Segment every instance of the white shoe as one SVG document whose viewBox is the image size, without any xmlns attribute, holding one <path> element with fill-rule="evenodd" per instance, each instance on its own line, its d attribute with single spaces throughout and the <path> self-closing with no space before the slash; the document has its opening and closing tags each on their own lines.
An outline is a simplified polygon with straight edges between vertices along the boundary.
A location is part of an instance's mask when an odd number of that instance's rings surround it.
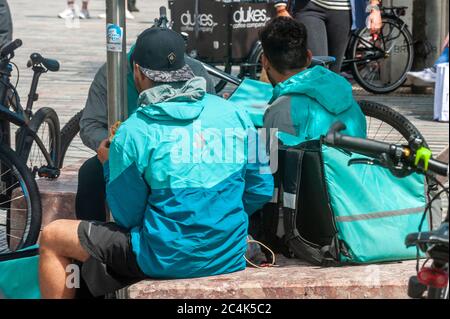
<svg viewBox="0 0 450 319">
<path fill-rule="evenodd" d="M 430 83 L 435 83 L 436 81 L 436 71 L 432 68 L 427 68 L 422 71 L 410 72 L 407 73 L 409 78 L 410 76 L 414 82 L 415 79 L 417 79 L 423 82 Z"/>
<path fill-rule="evenodd" d="M 130 11 L 126 10 L 126 18 L 132 20 L 136 18 L 131 14 L 131 12 Z M 106 13 L 101 13 L 103 14 L 99 14 L 98 17 L 102 19 L 106 19 Z"/>
<path fill-rule="evenodd" d="M 132 14 L 131 13 L 129 10 L 126 10 L 126 18 L 131 20 L 135 19 L 134 15 Z"/>
<path fill-rule="evenodd" d="M 75 14 L 75 8 L 72 8 L 68 7 L 63 11 L 58 14 L 58 17 L 64 19 L 70 19 L 74 18 Z"/>
<path fill-rule="evenodd" d="M 82 19 L 90 19 L 90 14 L 88 10 L 86 9 L 82 9 L 79 14 L 79 18 Z"/>
</svg>

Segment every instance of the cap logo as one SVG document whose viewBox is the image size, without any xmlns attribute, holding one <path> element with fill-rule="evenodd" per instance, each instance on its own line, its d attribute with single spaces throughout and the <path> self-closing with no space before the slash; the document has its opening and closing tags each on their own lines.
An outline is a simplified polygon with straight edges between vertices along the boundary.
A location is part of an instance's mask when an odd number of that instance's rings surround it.
<svg viewBox="0 0 450 319">
<path fill-rule="evenodd" d="M 172 52 L 172 54 L 171 52 L 168 56 L 168 60 L 170 64 L 174 64 L 176 59 L 176 54 Z"/>
</svg>

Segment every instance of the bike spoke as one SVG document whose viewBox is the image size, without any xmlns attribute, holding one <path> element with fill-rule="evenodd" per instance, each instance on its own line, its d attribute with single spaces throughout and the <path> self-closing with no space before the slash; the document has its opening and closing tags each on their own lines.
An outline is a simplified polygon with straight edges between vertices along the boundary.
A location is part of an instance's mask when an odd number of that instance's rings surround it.
<svg viewBox="0 0 450 319">
<path fill-rule="evenodd" d="M 1 205 L 13 202 L 15 200 L 19 199 L 24 198 L 24 195 L 21 195 L 21 196 L 13 198 L 13 199 L 0 203 L 0 205 Z"/>
</svg>

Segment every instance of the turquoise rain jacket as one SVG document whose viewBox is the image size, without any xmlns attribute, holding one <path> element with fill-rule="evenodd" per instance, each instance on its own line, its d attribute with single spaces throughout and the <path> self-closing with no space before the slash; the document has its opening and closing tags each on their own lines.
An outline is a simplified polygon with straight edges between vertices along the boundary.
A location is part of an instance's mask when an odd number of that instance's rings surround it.
<svg viewBox="0 0 450 319">
<path fill-rule="evenodd" d="M 321 66 L 317 66 L 297 74 L 275 87 L 272 99 L 264 117 L 264 127 L 279 129 L 278 136 L 282 143 L 289 146 L 296 145 L 307 140 L 317 139 L 326 134 L 333 123 L 339 120 L 346 124 L 347 129 L 342 133 L 358 137 L 366 137 L 366 119 L 358 104 L 353 97 L 351 85 L 345 78 Z"/>
<path fill-rule="evenodd" d="M 205 79 L 195 77 L 178 90 L 166 84 L 144 91 L 139 98 L 139 109 L 122 124 L 111 144 L 109 161 L 104 166 L 107 189 L 107 200 L 116 223 L 130 230 L 132 246 L 141 270 L 152 278 L 185 278 L 214 275 L 237 271 L 245 268 L 246 239 L 248 228 L 248 217 L 273 197 L 273 179 L 266 160 L 253 161 L 246 142 L 254 127 L 246 113 L 226 100 L 205 93 Z M 228 144 L 222 143 L 225 138 Z M 232 140 L 227 139 L 231 134 Z"/>
</svg>

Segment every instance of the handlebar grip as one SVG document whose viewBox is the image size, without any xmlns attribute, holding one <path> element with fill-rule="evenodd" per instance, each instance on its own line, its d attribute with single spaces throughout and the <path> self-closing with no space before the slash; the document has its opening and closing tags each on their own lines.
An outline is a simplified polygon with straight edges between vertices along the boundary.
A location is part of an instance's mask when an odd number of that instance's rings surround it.
<svg viewBox="0 0 450 319">
<path fill-rule="evenodd" d="M 53 59 L 48 59 L 44 58 L 42 63 L 48 70 L 52 72 L 56 72 L 59 71 L 60 67 L 60 65 L 58 61 Z"/>
<path fill-rule="evenodd" d="M 21 47 L 23 43 L 22 40 L 18 39 L 15 40 L 5 45 L 2 49 L 0 53 L 0 57 L 5 57 L 14 52 L 17 48 Z"/>
<path fill-rule="evenodd" d="M 60 65 L 58 61 L 53 59 L 48 59 L 43 57 L 38 53 L 34 53 L 30 55 L 30 60 L 27 65 L 29 67 L 33 66 L 31 65 L 36 65 L 41 64 L 51 72 L 55 72 L 59 71 L 60 67 Z"/>
<path fill-rule="evenodd" d="M 167 16 L 167 10 L 165 6 L 161 6 L 160 9 L 160 17 L 166 18 Z"/>
<path fill-rule="evenodd" d="M 444 176 L 448 176 L 449 168 L 449 164 L 432 159 L 430 159 L 428 163 L 428 170 L 439 175 Z"/>
<path fill-rule="evenodd" d="M 370 156 L 377 156 L 383 153 L 392 154 L 393 150 L 390 144 L 373 140 L 357 138 L 338 134 L 336 137 L 335 145 L 346 149 L 354 152 Z"/>
</svg>

